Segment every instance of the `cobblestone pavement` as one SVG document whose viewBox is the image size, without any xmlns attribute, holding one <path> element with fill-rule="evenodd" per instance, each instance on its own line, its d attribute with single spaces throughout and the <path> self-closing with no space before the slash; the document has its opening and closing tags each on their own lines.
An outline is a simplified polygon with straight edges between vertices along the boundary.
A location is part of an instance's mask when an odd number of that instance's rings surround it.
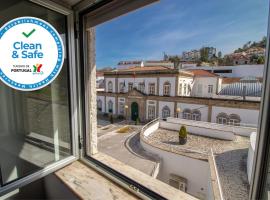
<svg viewBox="0 0 270 200">
<path fill-rule="evenodd" d="M 240 136 L 236 136 L 236 139 L 233 141 L 229 141 L 188 134 L 187 143 L 184 145 L 179 145 L 178 132 L 164 129 L 159 129 L 145 139 L 149 142 L 149 143 L 162 149 L 183 155 L 199 159 L 207 159 L 208 155 L 210 155 L 212 149 L 214 153 L 223 193 L 225 200 L 239 200 L 248 199 L 249 187 L 246 170 L 248 149 L 249 145 L 249 138 Z"/>
</svg>

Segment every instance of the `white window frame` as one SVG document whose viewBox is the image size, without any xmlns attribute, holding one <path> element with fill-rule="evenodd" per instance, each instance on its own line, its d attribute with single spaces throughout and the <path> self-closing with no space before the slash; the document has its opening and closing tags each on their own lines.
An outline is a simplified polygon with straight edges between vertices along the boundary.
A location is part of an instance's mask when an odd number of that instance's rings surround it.
<svg viewBox="0 0 270 200">
<path fill-rule="evenodd" d="M 208 92 L 209 94 L 213 94 L 213 85 L 208 85 Z"/>
<path fill-rule="evenodd" d="M 155 95 L 155 83 L 149 83 L 149 95 Z"/>
<path fill-rule="evenodd" d="M 81 99 L 81 97 L 77 95 L 70 95 L 70 110 L 73 116 L 70 118 L 71 134 L 71 148 L 72 150 L 71 155 L 66 158 L 56 161 L 37 171 L 26 176 L 20 178 L 2 187 L 0 185 L 0 191 L 1 195 L 3 195 L 22 187 L 30 183 L 46 176 L 62 168 L 79 159 L 80 155 L 79 156 L 78 139 L 80 134 L 80 130 L 77 131 L 78 127 L 81 122 L 81 118 L 78 111 L 80 107 L 78 103 Z M 66 51 L 68 52 L 69 56 L 68 62 L 69 66 L 69 77 L 68 77 L 70 85 L 68 89 L 69 89 L 70 94 L 77 94 L 79 90 L 78 79 L 80 79 L 78 75 L 78 70 L 75 60 L 76 62 L 75 54 L 76 54 L 74 28 L 74 24 L 75 22 L 74 17 L 74 13 L 72 10 L 55 3 L 48 0 L 38 1 L 40 0 L 32 0 L 31 3 L 35 4 L 44 8 L 52 10 L 66 16 L 67 28 L 67 36 L 68 45 Z"/>
<path fill-rule="evenodd" d="M 170 96 L 171 90 L 171 84 L 169 82 L 165 82 L 163 86 L 163 96 Z"/>
<path fill-rule="evenodd" d="M 113 92 L 113 85 L 112 81 L 108 81 L 108 92 Z"/>
<path fill-rule="evenodd" d="M 148 105 L 148 119 L 150 120 L 155 119 L 156 113 L 156 106 L 154 105 Z"/>
<path fill-rule="evenodd" d="M 171 113 L 170 108 L 168 106 L 164 106 L 162 110 L 162 118 L 165 119 L 168 117 L 170 117 Z"/>
<path fill-rule="evenodd" d="M 119 91 L 120 93 L 124 93 L 125 88 L 124 83 L 125 82 L 120 82 L 119 87 Z"/>
<path fill-rule="evenodd" d="M 133 89 L 133 83 L 129 82 L 128 85 L 128 91 L 132 91 Z"/>
</svg>

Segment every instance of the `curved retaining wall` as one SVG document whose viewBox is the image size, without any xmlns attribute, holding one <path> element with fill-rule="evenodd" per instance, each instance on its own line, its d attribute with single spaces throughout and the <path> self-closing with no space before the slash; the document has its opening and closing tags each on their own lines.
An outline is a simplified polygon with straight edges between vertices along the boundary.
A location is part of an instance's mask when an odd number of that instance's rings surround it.
<svg viewBox="0 0 270 200">
<path fill-rule="evenodd" d="M 210 170 L 208 162 L 200 160 L 195 159 L 185 156 L 164 150 L 156 146 L 151 145 L 147 141 L 147 137 L 149 136 L 157 130 L 162 122 L 163 121 L 155 121 L 144 126 L 140 134 L 140 141 L 142 146 L 145 150 L 154 154 L 158 155 L 161 159 L 160 171 L 157 178 L 162 181 L 167 183 L 169 182 L 170 174 L 175 174 L 182 177 L 186 178 L 188 180 L 187 187 L 187 193 L 188 193 L 197 197 L 205 199 L 214 199 L 211 191 L 211 185 L 210 174 Z"/>
</svg>

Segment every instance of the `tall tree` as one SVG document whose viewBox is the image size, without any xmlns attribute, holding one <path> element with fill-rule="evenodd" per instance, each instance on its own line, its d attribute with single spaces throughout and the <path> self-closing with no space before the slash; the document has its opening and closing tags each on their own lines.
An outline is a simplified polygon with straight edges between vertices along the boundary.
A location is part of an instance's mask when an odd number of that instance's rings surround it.
<svg viewBox="0 0 270 200">
<path fill-rule="evenodd" d="M 222 56 L 222 52 L 220 50 L 218 53 L 218 58 L 221 58 Z"/>
<path fill-rule="evenodd" d="M 200 50 L 200 60 L 203 62 L 208 62 L 209 48 L 210 47 L 202 47 Z"/>
</svg>

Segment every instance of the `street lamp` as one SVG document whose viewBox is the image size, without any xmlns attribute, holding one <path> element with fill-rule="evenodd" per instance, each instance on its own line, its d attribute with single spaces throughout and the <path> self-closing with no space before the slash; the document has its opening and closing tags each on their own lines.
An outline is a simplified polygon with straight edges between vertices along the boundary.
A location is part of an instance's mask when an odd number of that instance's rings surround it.
<svg viewBox="0 0 270 200">
<path fill-rule="evenodd" d="M 128 105 L 126 105 L 124 106 L 125 110 L 125 115 L 126 117 L 125 117 L 127 121 L 127 113 L 128 109 Z"/>
<path fill-rule="evenodd" d="M 177 117 L 178 118 L 179 118 L 179 114 L 181 111 L 181 109 L 179 108 L 176 109 Z"/>
</svg>

